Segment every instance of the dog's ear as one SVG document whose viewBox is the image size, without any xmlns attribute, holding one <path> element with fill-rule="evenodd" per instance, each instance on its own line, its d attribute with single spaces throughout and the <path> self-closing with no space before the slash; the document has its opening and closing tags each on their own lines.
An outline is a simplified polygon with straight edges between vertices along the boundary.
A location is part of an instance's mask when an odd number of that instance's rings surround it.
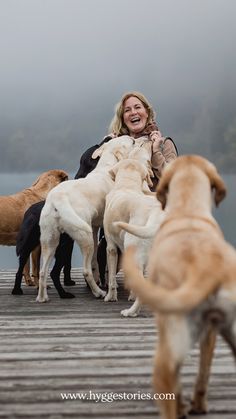
<svg viewBox="0 0 236 419">
<path fill-rule="evenodd" d="M 120 160 L 128 157 L 129 150 L 126 146 L 122 145 L 124 146 L 118 146 L 120 147 L 114 150 L 114 154 L 118 161 L 120 161 Z"/>
<path fill-rule="evenodd" d="M 114 170 L 113 169 L 113 168 L 108 171 L 110 172 L 108 172 L 112 180 L 115 181 L 116 174 Z"/>
<path fill-rule="evenodd" d="M 93 158 L 91 159 L 96 159 L 101 156 L 102 152 L 103 152 L 106 145 L 106 143 L 103 144 L 103 145 L 96 149 L 93 153 L 91 157 Z"/>
<path fill-rule="evenodd" d="M 214 165 L 210 163 L 209 163 L 206 171 L 210 181 L 212 189 L 214 190 L 214 195 L 215 205 L 218 206 L 221 201 L 225 198 L 227 190 L 223 180 L 217 171 Z"/>
<path fill-rule="evenodd" d="M 156 191 L 156 195 L 157 199 L 161 202 L 162 206 L 163 211 L 164 210 L 166 206 L 168 189 L 169 188 L 169 184 L 174 173 L 174 168 L 173 166 L 174 160 L 172 164 L 171 162 L 168 166 L 167 165 L 164 169 L 158 185 Z"/>
<path fill-rule="evenodd" d="M 116 175 L 118 171 L 120 165 L 119 164 L 118 162 L 117 164 L 114 164 L 116 165 L 112 167 L 108 172 L 111 177 L 113 181 L 115 181 Z"/>
</svg>

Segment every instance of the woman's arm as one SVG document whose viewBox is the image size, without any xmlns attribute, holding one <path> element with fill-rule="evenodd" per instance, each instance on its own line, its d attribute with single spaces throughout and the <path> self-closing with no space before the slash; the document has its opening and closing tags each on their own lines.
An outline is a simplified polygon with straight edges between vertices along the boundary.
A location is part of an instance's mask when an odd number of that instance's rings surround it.
<svg viewBox="0 0 236 419">
<path fill-rule="evenodd" d="M 153 143 L 152 149 L 153 149 L 152 157 L 151 161 L 152 167 L 156 177 L 160 178 L 163 169 L 168 163 L 177 158 L 178 155 L 176 147 L 174 143 L 170 138 L 166 138 L 162 137 L 160 131 L 155 131 L 150 134 L 150 137 Z"/>
</svg>

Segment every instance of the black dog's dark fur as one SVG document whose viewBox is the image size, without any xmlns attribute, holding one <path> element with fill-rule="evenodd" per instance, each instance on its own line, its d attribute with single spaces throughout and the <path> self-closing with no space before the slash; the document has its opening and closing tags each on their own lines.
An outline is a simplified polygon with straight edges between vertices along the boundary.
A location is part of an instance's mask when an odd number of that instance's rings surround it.
<svg viewBox="0 0 236 419">
<path fill-rule="evenodd" d="M 11 294 L 18 295 L 22 295 L 23 293 L 21 286 L 23 269 L 30 254 L 40 243 L 40 231 L 39 222 L 41 211 L 46 201 L 42 201 L 31 206 L 26 212 L 18 235 L 16 249 L 17 254 L 19 257 L 19 268 L 16 274 L 15 284 Z M 61 298 L 74 298 L 73 294 L 65 291 L 60 282 L 60 274 L 63 267 L 64 279 L 64 285 L 69 286 L 76 284 L 71 279 L 71 260 L 73 248 L 73 241 L 70 236 L 63 232 L 60 237 L 60 241 L 55 254 L 55 263 L 50 275 Z M 111 136 L 107 136 L 100 144 L 91 147 L 82 154 L 80 161 L 80 167 L 74 178 L 77 179 L 85 177 L 97 166 L 99 158 L 95 159 L 92 159 L 93 152 L 103 144 L 111 139 Z M 99 245 L 98 260 L 101 284 L 104 288 L 105 284 L 106 249 L 106 242 L 104 236 L 100 235 L 101 239 Z"/>
</svg>

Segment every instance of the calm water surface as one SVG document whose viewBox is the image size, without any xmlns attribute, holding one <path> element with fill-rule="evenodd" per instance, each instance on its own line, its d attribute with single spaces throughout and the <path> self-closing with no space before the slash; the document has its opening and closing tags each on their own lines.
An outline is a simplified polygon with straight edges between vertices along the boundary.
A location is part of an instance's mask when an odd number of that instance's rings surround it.
<svg viewBox="0 0 236 419">
<path fill-rule="evenodd" d="M 226 239 L 236 247 L 236 225 L 235 221 L 236 207 L 236 175 L 227 175 L 223 177 L 227 186 L 228 193 L 226 198 L 217 209 L 214 209 L 214 215 L 224 232 Z M 38 176 L 38 173 L 28 173 L 26 174 L 0 174 L 0 195 L 8 195 L 19 191 L 31 185 L 35 181 Z M 16 256 L 14 247 L 0 246 L 0 269 L 16 268 L 18 265 L 18 260 Z M 81 255 L 77 246 L 74 246 L 74 250 L 72 263 L 74 267 L 81 266 Z M 72 174 L 69 178 L 73 178 Z"/>
</svg>

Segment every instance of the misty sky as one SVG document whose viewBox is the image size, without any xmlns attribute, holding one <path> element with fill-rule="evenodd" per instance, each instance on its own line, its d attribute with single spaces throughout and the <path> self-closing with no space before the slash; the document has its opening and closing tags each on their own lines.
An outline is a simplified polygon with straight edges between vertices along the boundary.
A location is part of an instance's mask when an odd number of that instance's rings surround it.
<svg viewBox="0 0 236 419">
<path fill-rule="evenodd" d="M 126 90 L 138 90 L 145 94 L 154 106 L 161 131 L 168 135 L 175 136 L 175 126 L 182 123 L 189 106 L 220 100 L 222 94 L 236 88 L 235 44 L 236 34 L 236 0 L 121 0 L 117 1 L 111 0 L 0 0 L 0 51 L 1 55 L 0 88 L 0 113 L 10 122 L 24 117 L 24 121 L 34 116 L 39 118 L 42 113 L 52 119 L 66 112 L 78 119 L 78 123 L 82 124 L 85 119 L 88 136 L 94 144 L 105 135 L 112 117 L 114 106 Z M 83 132 L 78 133 L 78 142 L 82 140 Z"/>
<path fill-rule="evenodd" d="M 226 113 L 236 109 L 236 56 L 235 51 L 236 29 L 236 0 L 22 0 L 0 0 L 0 154 L 9 140 L 5 132 L 11 136 L 19 128 L 26 132 L 34 131 L 35 120 L 36 137 L 39 142 L 45 133 L 44 127 L 51 129 L 54 143 L 48 154 L 50 163 L 55 152 L 61 154 L 62 168 L 67 170 L 69 163 L 63 154 L 68 144 L 63 142 L 63 124 L 68 124 L 75 137 L 76 150 L 72 147 L 72 153 L 76 155 L 71 172 L 77 172 L 79 157 L 87 146 L 99 142 L 106 133 L 116 104 L 125 91 L 139 90 L 148 97 L 157 112 L 157 121 L 162 132 L 175 138 L 181 153 L 186 150 L 182 142 L 182 131 L 196 129 L 195 140 L 204 142 L 208 134 L 206 128 L 210 124 L 203 118 L 208 108 L 216 106 L 223 101 L 223 108 Z M 0 174 L 0 187 L 4 186 L 0 193 L 15 193 L 13 185 L 7 185 L 8 176 Z M 30 160 L 25 150 L 21 148 L 14 158 Z M 16 262 L 15 251 L 12 247 L 10 267 Z M 54 146 L 60 133 L 62 140 L 61 148 Z M 8 266 L 4 255 L 0 267 Z M 14 172 L 14 165 L 9 161 L 8 170 Z M 35 153 L 46 145 L 42 141 Z M 191 134 L 187 136 L 187 141 L 194 141 Z M 19 189 L 31 183 L 27 180 Z"/>
</svg>

